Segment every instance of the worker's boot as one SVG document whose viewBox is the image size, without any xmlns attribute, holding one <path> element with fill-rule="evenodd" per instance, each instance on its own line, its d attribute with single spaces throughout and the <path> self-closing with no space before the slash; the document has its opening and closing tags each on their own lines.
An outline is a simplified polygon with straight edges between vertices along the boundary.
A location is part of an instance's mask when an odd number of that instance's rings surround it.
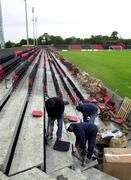
<svg viewBox="0 0 131 180">
<path fill-rule="evenodd" d="M 92 161 L 92 159 L 88 159 L 88 157 L 85 161 L 87 165 L 88 164 Z"/>
<path fill-rule="evenodd" d="M 48 132 L 46 136 L 47 140 L 47 141 L 53 139 L 53 131 L 49 132 Z"/>
<path fill-rule="evenodd" d="M 85 161 L 87 165 L 88 164 L 91 162 L 92 162 L 96 163 L 94 162 L 98 163 L 96 157 L 94 156 L 93 155 L 91 159 L 87 158 L 86 159 Z"/>
<path fill-rule="evenodd" d="M 47 140 L 49 140 L 53 139 L 53 135 L 54 125 L 54 121 L 51 121 L 51 123 L 49 127 L 49 129 L 47 135 Z"/>
</svg>

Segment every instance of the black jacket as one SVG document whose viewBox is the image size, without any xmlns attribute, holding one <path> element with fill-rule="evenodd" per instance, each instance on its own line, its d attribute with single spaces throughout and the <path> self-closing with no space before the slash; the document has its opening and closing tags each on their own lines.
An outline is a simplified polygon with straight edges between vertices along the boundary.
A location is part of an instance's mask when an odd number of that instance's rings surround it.
<svg viewBox="0 0 131 180">
<path fill-rule="evenodd" d="M 49 108 L 47 103 L 48 101 L 48 100 L 45 102 L 46 110 L 48 114 L 48 116 L 56 119 L 59 119 L 64 111 L 65 105 L 64 107 L 64 103 L 62 99 L 58 97 L 54 97 L 52 98 L 55 102 L 55 106 L 53 108 Z"/>
</svg>

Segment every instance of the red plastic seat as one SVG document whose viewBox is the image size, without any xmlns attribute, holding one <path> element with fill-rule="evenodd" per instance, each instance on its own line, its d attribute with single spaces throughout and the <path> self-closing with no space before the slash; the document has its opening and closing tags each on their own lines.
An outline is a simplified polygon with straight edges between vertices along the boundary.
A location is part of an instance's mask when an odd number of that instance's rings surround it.
<svg viewBox="0 0 131 180">
<path fill-rule="evenodd" d="M 70 122 L 77 122 L 78 120 L 77 116 L 73 115 L 70 115 L 68 116 L 67 117 Z"/>
<path fill-rule="evenodd" d="M 126 121 L 124 119 L 119 117 L 120 118 L 116 118 L 112 121 L 117 123 L 119 124 L 121 124 Z"/>
<path fill-rule="evenodd" d="M 34 110 L 33 112 L 32 110 L 32 116 L 35 117 L 40 117 L 44 114 L 43 113 L 42 111 L 38 111 Z"/>
</svg>

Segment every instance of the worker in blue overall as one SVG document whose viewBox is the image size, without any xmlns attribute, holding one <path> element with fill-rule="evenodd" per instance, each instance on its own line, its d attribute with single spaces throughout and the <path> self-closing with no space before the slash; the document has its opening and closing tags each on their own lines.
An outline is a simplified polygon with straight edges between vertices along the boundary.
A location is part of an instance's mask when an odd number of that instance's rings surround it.
<svg viewBox="0 0 131 180">
<path fill-rule="evenodd" d="M 56 131 L 57 140 L 60 140 L 62 137 L 62 130 L 64 118 L 64 111 L 65 107 L 64 103 L 62 99 L 58 97 L 51 97 L 53 98 L 49 98 L 45 103 L 46 110 L 48 115 L 48 119 L 47 132 L 47 139 L 52 139 L 53 137 L 54 121 L 57 120 L 57 133 Z"/>
<path fill-rule="evenodd" d="M 83 122 L 93 123 L 94 125 L 95 119 L 97 117 L 98 113 L 98 108 L 99 110 L 98 106 L 92 103 L 83 103 L 85 104 L 79 103 L 77 107 L 76 105 L 76 110 L 77 110 L 82 113 L 83 117 Z"/>
<path fill-rule="evenodd" d="M 78 151 L 81 152 L 85 149 L 86 149 L 86 143 L 88 144 L 87 151 L 87 156 L 86 163 L 89 163 L 92 159 L 92 157 L 94 149 L 96 142 L 96 138 L 98 130 L 97 126 L 96 125 L 91 123 L 82 122 L 80 123 L 67 123 L 66 126 L 66 130 L 70 132 L 73 132 L 76 138 L 75 145 L 76 148 L 80 150 Z"/>
</svg>

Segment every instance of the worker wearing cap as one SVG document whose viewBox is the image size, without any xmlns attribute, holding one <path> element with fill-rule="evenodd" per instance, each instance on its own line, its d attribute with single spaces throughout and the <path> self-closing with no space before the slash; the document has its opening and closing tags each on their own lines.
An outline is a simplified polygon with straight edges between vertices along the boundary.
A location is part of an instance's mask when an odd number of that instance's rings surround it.
<svg viewBox="0 0 131 180">
<path fill-rule="evenodd" d="M 94 123 L 96 116 L 97 118 L 98 112 L 98 106 L 92 103 L 83 103 L 85 104 L 79 103 L 77 107 L 76 105 L 76 110 L 77 110 L 82 113 L 83 117 L 83 122 L 85 122 Z"/>
<path fill-rule="evenodd" d="M 62 99 L 58 97 L 51 97 L 53 98 L 49 98 L 45 103 L 46 110 L 48 114 L 48 118 L 47 133 L 47 137 L 49 138 L 53 138 L 53 136 L 54 122 L 57 118 L 57 126 L 58 126 L 56 134 L 57 138 L 57 140 L 60 140 L 62 136 L 62 130 L 64 118 L 64 107 L 65 109 L 64 103 Z"/>
<path fill-rule="evenodd" d="M 88 140 L 87 156 L 86 163 L 90 162 L 92 157 L 96 141 L 96 137 L 98 130 L 97 126 L 95 124 L 83 122 L 81 123 L 77 123 L 73 124 L 72 122 L 72 124 L 70 123 L 66 124 L 66 130 L 70 132 L 73 132 L 76 138 L 75 147 L 79 147 L 81 149 L 81 153 L 86 147 L 86 143 Z"/>
</svg>

